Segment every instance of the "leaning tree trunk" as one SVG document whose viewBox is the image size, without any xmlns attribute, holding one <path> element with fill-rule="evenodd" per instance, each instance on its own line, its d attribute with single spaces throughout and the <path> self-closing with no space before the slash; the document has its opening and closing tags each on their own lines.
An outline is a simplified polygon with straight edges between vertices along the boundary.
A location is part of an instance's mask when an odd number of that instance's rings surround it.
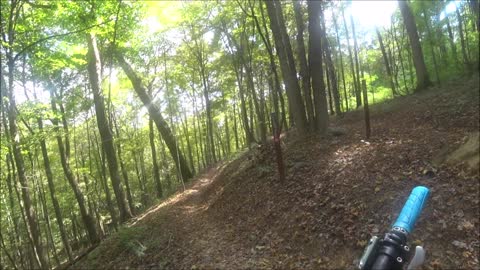
<svg viewBox="0 0 480 270">
<path fill-rule="evenodd" d="M 169 127 L 162 115 L 157 105 L 152 101 L 152 97 L 148 95 L 147 91 L 141 80 L 121 55 L 117 54 L 115 55 L 120 65 L 132 83 L 134 89 L 141 100 L 147 108 L 159 131 L 169 150 L 174 161 L 184 180 L 194 177 L 189 168 L 186 160 L 178 145 L 178 144 Z"/>
<path fill-rule="evenodd" d="M 308 1 L 308 12 L 309 24 L 308 28 L 309 32 L 309 63 L 310 73 L 312 80 L 312 86 L 314 98 L 315 120 L 315 129 L 321 134 L 325 134 L 328 126 L 328 116 L 327 101 L 325 93 L 325 85 L 323 77 L 323 68 L 322 64 L 323 60 L 322 47 L 322 32 L 320 26 L 320 15 L 322 6 L 320 1 Z"/>
<path fill-rule="evenodd" d="M 104 101 L 104 97 L 101 88 L 101 66 L 100 57 L 95 36 L 93 33 L 87 34 L 88 51 L 87 56 L 87 68 L 91 87 L 93 92 L 97 123 L 102 143 L 102 146 L 105 152 L 113 188 L 120 213 L 120 221 L 124 222 L 133 217 L 124 192 L 118 166 L 115 148 L 111 129 L 107 119 Z"/>
<path fill-rule="evenodd" d="M 416 73 L 417 83 L 416 90 L 419 91 L 431 85 L 431 83 L 426 66 L 422 49 L 419 39 L 417 28 L 413 14 L 411 10 L 406 1 L 398 1 L 400 9 L 408 35 L 413 56 L 413 60 Z"/>
</svg>

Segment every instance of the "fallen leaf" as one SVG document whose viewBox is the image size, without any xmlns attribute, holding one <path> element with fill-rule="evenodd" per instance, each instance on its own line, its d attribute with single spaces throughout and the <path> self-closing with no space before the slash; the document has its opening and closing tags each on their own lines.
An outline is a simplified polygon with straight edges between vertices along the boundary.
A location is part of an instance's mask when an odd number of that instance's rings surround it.
<svg viewBox="0 0 480 270">
<path fill-rule="evenodd" d="M 457 247 L 460 248 L 462 248 L 467 249 L 468 247 L 466 243 L 456 240 L 452 241 L 452 244 Z"/>
</svg>

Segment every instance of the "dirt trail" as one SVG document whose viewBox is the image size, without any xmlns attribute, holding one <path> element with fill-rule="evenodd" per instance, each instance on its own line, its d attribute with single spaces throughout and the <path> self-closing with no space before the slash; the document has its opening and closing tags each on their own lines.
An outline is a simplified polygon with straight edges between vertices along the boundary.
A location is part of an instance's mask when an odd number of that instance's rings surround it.
<svg viewBox="0 0 480 270">
<path fill-rule="evenodd" d="M 334 119 L 332 125 L 345 128 L 348 132 L 344 136 L 315 137 L 298 140 L 292 132 L 282 140 L 288 179 L 282 183 L 277 180 L 275 162 L 270 144 L 242 154 L 231 162 L 225 162 L 209 169 L 194 180 L 186 189 L 132 221 L 129 227 L 110 237 L 73 268 L 79 268 L 205 269 L 286 268 L 304 269 L 335 268 L 354 268 L 366 242 L 372 233 L 381 234 L 387 231 L 413 187 L 420 184 L 431 187 L 432 195 L 411 239 L 414 244 L 423 244 L 427 251 L 426 269 L 479 268 L 479 173 L 467 171 L 463 165 L 434 165 L 431 161 L 446 147 L 453 149 L 462 143 L 469 133 L 479 130 L 479 99 L 478 77 L 464 82 L 452 82 L 441 88 L 435 88 L 418 95 L 403 97 L 372 108 L 372 138 L 368 142 L 363 140 L 362 112 L 349 113 L 342 119 Z"/>
</svg>

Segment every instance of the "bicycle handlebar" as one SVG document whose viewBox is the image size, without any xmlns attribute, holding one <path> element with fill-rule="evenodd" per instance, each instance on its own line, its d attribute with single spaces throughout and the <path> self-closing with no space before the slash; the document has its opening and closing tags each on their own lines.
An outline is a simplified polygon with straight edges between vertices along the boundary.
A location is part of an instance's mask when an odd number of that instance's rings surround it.
<svg viewBox="0 0 480 270">
<path fill-rule="evenodd" d="M 360 261 L 359 268 L 363 270 L 370 269 L 382 270 L 389 269 L 402 269 L 403 264 L 408 256 L 409 250 L 407 243 L 408 234 L 412 232 L 415 224 L 429 196 L 429 189 L 423 186 L 418 186 L 413 189 L 403 207 L 397 219 L 394 223 L 390 231 L 381 240 L 375 236 L 370 240 Z M 415 258 L 411 262 L 416 261 Z"/>
<path fill-rule="evenodd" d="M 397 227 L 405 229 L 409 234 L 413 231 L 415 223 L 419 216 L 421 211 L 422 211 L 423 207 L 427 200 L 429 195 L 429 189 L 423 186 L 416 186 L 412 191 L 402 210 L 400 214 L 395 222 L 392 227 Z"/>
</svg>

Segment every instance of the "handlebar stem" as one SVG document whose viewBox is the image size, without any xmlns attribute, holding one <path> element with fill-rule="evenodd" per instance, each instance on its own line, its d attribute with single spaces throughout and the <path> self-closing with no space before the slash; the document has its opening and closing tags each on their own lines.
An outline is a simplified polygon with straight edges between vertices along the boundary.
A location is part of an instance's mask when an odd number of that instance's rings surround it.
<svg viewBox="0 0 480 270">
<path fill-rule="evenodd" d="M 401 270 L 404 263 L 409 250 L 408 246 L 406 244 L 407 237 L 407 233 L 402 228 L 394 227 L 391 231 L 386 234 L 378 250 L 377 257 L 371 269 L 379 270 L 392 269 L 396 269 Z"/>
</svg>

